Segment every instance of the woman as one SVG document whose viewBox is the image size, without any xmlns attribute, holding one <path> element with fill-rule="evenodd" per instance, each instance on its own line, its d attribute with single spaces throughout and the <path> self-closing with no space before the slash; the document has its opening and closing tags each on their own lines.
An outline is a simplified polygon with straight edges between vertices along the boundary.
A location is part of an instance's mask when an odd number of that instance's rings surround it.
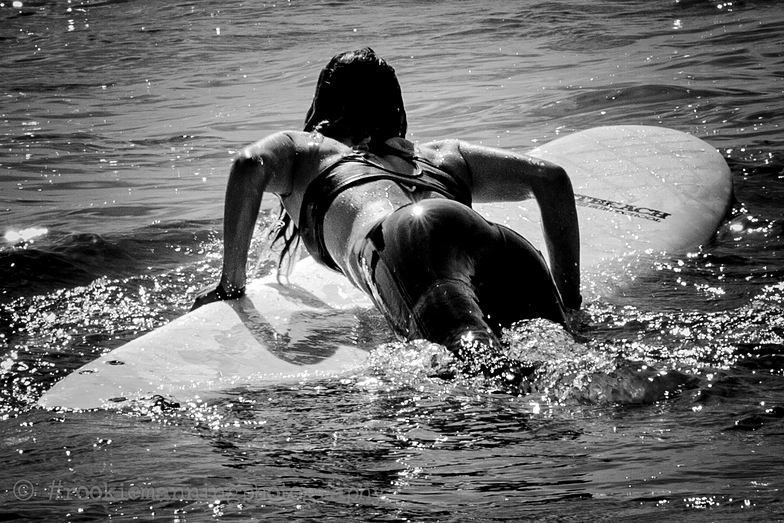
<svg viewBox="0 0 784 523">
<path fill-rule="evenodd" d="M 367 293 L 398 335 L 408 339 L 423 338 L 444 345 L 456 353 L 481 345 L 497 348 L 501 329 L 520 319 L 541 317 L 565 324 L 565 308 L 579 309 L 579 233 L 573 192 L 569 178 L 561 167 L 514 153 L 453 140 L 436 141 L 416 147 L 405 139 L 407 123 L 400 87 L 393 69 L 368 48 L 335 56 L 321 73 L 303 132 L 279 132 L 241 150 L 231 169 L 225 203 L 223 272 L 217 288 L 198 297 L 194 308 L 210 302 L 243 296 L 249 245 L 264 191 L 279 194 L 288 223 L 295 225 L 309 253 L 318 261 L 345 275 L 353 284 Z M 539 252 L 518 234 L 502 226 L 490 223 L 470 208 L 471 202 L 516 201 L 532 197 L 539 203 L 552 273 Z M 294 247 L 295 227 L 288 227 L 280 234 L 287 245 L 280 262 Z"/>
</svg>

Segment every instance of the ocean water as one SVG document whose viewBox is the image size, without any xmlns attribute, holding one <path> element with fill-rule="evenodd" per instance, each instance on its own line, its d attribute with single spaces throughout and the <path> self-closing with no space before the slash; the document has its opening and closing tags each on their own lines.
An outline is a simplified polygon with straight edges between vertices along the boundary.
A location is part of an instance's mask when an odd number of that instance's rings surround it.
<svg viewBox="0 0 784 523">
<path fill-rule="evenodd" d="M 543 2 L 403 1 L 154 2 L 149 0 L 1 0 L 0 13 L 0 442 L 2 521 L 491 521 L 783 521 L 784 506 L 784 9 L 774 0 L 560 1 Z M 545 358 L 569 357 L 546 368 L 532 395 L 503 392 L 469 380 L 429 380 L 417 372 L 416 348 L 380 343 L 366 372 L 350 378 L 231 391 L 218 400 L 172 409 L 153 403 L 120 411 L 60 412 L 35 408 L 39 394 L 82 364 L 187 312 L 196 292 L 219 275 L 223 193 L 233 150 L 276 130 L 301 128 L 320 69 L 334 53 L 370 44 L 397 69 L 408 108 L 411 140 L 453 137 L 522 151 L 560 136 L 599 125 L 638 124 L 670 127 L 699 136 L 721 151 L 732 170 L 738 202 L 736 220 L 701 250 L 658 258 L 632 286 L 613 298 L 588 300 L 580 345 L 532 326 Z M 271 198 L 263 204 L 264 222 L 276 203 Z"/>
</svg>

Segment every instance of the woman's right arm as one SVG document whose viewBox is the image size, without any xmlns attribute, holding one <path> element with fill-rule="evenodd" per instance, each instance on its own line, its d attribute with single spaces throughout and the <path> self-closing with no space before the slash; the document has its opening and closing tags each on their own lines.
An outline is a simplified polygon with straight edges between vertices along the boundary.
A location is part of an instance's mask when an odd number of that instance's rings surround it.
<svg viewBox="0 0 784 523">
<path fill-rule="evenodd" d="M 219 285 L 214 289 L 198 296 L 191 310 L 211 302 L 236 298 L 243 295 L 245 287 L 248 253 L 262 198 L 265 191 L 284 194 L 290 191 L 294 174 L 296 147 L 293 138 L 287 133 L 277 133 L 241 150 L 232 165 L 227 186 L 224 209 L 224 246 L 222 272 Z"/>
</svg>

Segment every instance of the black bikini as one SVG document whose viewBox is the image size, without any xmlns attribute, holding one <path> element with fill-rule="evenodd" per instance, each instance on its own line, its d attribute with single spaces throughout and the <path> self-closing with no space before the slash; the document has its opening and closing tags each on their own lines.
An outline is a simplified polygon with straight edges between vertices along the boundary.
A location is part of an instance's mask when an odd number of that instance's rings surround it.
<svg viewBox="0 0 784 523">
<path fill-rule="evenodd" d="M 369 154 L 356 151 L 342 157 L 326 168 L 310 183 L 304 195 L 300 214 L 299 227 L 301 238 L 309 253 L 319 262 L 328 267 L 337 271 L 341 270 L 328 252 L 324 241 L 323 230 L 324 217 L 335 198 L 343 191 L 363 183 L 381 180 L 389 180 L 397 183 L 411 193 L 412 188 L 432 191 L 471 207 L 471 193 L 469 188 L 460 180 L 453 177 L 427 160 L 415 156 L 408 159 L 417 169 L 413 174 L 405 174 L 394 171 L 373 160 Z M 358 163 L 370 167 L 370 171 L 350 172 L 335 172 L 336 168 L 347 163 Z"/>
<path fill-rule="evenodd" d="M 501 330 L 522 319 L 544 318 L 564 324 L 565 316 L 562 301 L 543 257 L 527 240 L 509 228 L 489 222 L 471 208 L 471 191 L 463 182 L 424 159 L 415 157 L 409 159 L 417 168 L 413 175 L 400 174 L 376 162 L 368 155 L 356 152 L 341 158 L 319 174 L 305 191 L 299 225 L 301 237 L 311 255 L 324 265 L 342 272 L 327 250 L 323 236 L 323 219 L 330 205 L 342 191 L 368 181 L 385 180 L 437 193 L 445 198 L 425 198 L 395 210 L 373 227 L 367 236 L 349 247 L 346 276 L 369 295 L 396 333 L 406 339 L 424 339 L 445 345 L 459 354 L 467 339 L 498 348 Z M 335 168 L 348 163 L 359 163 L 370 167 L 367 171 L 341 172 Z"/>
</svg>

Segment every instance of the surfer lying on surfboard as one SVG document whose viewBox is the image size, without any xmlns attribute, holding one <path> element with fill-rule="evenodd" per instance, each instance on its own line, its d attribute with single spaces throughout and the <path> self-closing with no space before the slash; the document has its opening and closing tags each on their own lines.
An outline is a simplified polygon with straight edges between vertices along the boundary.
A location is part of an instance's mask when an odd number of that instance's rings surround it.
<svg viewBox="0 0 784 523">
<path fill-rule="evenodd" d="M 284 267 L 301 239 L 310 254 L 319 262 L 340 272 L 369 296 L 397 334 L 406 339 L 424 339 L 444 345 L 457 354 L 478 347 L 498 348 L 501 330 L 522 319 L 545 318 L 565 325 L 567 309 L 579 309 L 579 232 L 573 191 L 568 175 L 560 166 L 508 151 L 448 139 L 416 146 L 405 138 L 407 122 L 399 84 L 393 68 L 368 48 L 336 55 L 322 71 L 303 131 L 277 132 L 240 151 L 230 171 L 225 203 L 223 270 L 218 287 L 197 297 L 194 308 L 213 301 L 237 298 L 244 294 L 248 250 L 264 191 L 275 193 L 282 199 L 284 225 L 276 238 L 284 245 L 279 264 Z M 534 197 L 540 206 L 551 269 L 530 242 L 509 228 L 488 222 L 470 207 L 473 202 L 518 201 Z"/>
</svg>

